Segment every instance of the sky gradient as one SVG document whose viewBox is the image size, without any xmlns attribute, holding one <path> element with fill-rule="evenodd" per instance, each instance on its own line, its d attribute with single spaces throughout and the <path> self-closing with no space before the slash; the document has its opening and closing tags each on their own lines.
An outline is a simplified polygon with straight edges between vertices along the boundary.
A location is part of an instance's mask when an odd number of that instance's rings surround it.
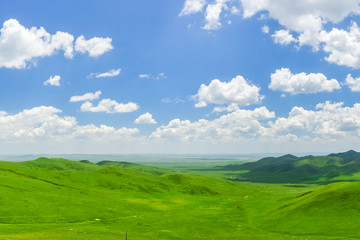
<svg viewBox="0 0 360 240">
<path fill-rule="evenodd" d="M 251 0 L 213 0 L 95 1 L 13 1 L 3 0 L 0 6 L 0 152 L 4 154 L 75 153 L 125 154 L 132 153 L 179 153 L 220 154 L 328 152 L 359 150 L 360 130 L 360 29 L 359 25 L 360 0 L 329 1 Z"/>
</svg>

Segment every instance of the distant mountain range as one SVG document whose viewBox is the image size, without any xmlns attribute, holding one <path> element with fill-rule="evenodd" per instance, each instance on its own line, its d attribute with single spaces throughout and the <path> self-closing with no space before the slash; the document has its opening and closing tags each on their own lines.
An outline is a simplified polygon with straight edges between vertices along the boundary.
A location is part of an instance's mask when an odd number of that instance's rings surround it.
<svg viewBox="0 0 360 240">
<path fill-rule="evenodd" d="M 352 150 L 346 152 L 326 155 L 327 156 L 314 156 L 310 155 L 301 157 L 297 157 L 289 154 L 279 157 L 269 157 L 263 158 L 255 162 L 252 162 L 239 165 L 228 165 L 221 168 L 220 170 L 227 171 L 239 171 L 236 177 L 232 177 L 232 180 L 241 181 L 276 183 L 325 183 L 341 181 L 356 181 L 360 180 L 360 153 Z"/>
</svg>

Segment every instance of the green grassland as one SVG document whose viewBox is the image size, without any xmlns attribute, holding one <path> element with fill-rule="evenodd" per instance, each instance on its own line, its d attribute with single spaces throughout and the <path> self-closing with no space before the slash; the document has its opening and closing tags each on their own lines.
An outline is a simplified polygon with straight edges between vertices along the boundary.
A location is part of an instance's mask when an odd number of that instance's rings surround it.
<svg viewBox="0 0 360 240">
<path fill-rule="evenodd" d="M 0 162 L 0 239 L 126 239 L 174 239 L 320 239 L 360 239 L 360 228 L 358 222 L 360 215 L 360 183 L 356 182 L 331 183 L 326 185 L 310 184 L 258 183 L 229 181 L 221 178 L 228 175 L 239 174 L 240 169 L 223 170 L 226 166 L 208 166 L 208 172 L 205 167 L 178 168 L 182 173 L 154 167 L 122 162 L 101 161 L 96 164 L 88 161 L 72 161 L 64 159 L 40 158 L 32 161 L 20 162 Z M 333 165 L 339 167 L 344 162 L 335 159 Z M 321 167 L 325 164 L 319 160 L 314 164 Z M 296 166 L 301 166 L 309 164 L 304 161 Z"/>
</svg>

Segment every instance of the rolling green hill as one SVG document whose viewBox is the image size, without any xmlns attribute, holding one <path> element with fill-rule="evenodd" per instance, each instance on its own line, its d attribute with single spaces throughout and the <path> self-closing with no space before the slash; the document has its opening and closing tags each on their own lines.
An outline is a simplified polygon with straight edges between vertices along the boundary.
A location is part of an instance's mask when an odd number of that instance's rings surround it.
<svg viewBox="0 0 360 240">
<path fill-rule="evenodd" d="M 360 212 L 360 182 L 343 183 L 335 183 L 320 187 L 312 191 L 306 192 L 293 199 L 286 204 L 278 208 L 268 215 L 265 222 L 263 222 L 263 227 L 273 231 L 286 233 L 299 234 L 306 233 L 314 235 L 322 235 L 343 236 L 342 240 L 346 237 L 353 238 L 358 238 L 359 225 L 355 224 L 358 220 L 358 216 Z"/>
<path fill-rule="evenodd" d="M 64 159 L 41 158 L 31 161 L 15 163 L 0 161 L 0 240 L 17 239 L 125 239 L 126 235 L 128 239 L 267 239 L 346 239 L 360 239 L 360 231 L 357 227 L 356 221 L 360 216 L 358 183 L 338 183 L 325 186 L 309 185 L 304 186 L 239 182 L 234 182 L 192 174 L 180 174 L 156 168 L 123 162 L 103 161 L 95 164 L 85 160 L 77 162 Z M 339 219 L 342 224 L 335 224 Z M 318 221 L 315 225 L 312 220 Z"/>
<path fill-rule="evenodd" d="M 267 157 L 255 162 L 246 163 L 241 165 L 230 165 L 222 167 L 219 171 L 239 171 L 239 172 L 234 179 L 240 181 L 275 183 L 327 183 L 341 181 L 356 181 L 360 180 L 360 153 L 351 150 L 344 153 L 332 154 L 325 156 L 310 156 L 298 157 L 291 155 L 286 155 L 279 157 Z"/>
</svg>

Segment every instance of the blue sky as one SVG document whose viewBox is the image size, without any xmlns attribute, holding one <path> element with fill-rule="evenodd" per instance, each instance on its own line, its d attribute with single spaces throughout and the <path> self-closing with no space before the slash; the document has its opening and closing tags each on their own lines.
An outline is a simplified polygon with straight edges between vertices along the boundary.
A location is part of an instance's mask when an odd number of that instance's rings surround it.
<svg viewBox="0 0 360 240">
<path fill-rule="evenodd" d="M 105 1 L 5 1 L 0 3 L 0 123 L 0 152 L 5 153 L 235 153 L 346 151 L 351 148 L 357 150 L 360 136 L 360 30 L 358 26 L 360 9 L 358 0 L 333 1 L 247 0 Z"/>
</svg>

